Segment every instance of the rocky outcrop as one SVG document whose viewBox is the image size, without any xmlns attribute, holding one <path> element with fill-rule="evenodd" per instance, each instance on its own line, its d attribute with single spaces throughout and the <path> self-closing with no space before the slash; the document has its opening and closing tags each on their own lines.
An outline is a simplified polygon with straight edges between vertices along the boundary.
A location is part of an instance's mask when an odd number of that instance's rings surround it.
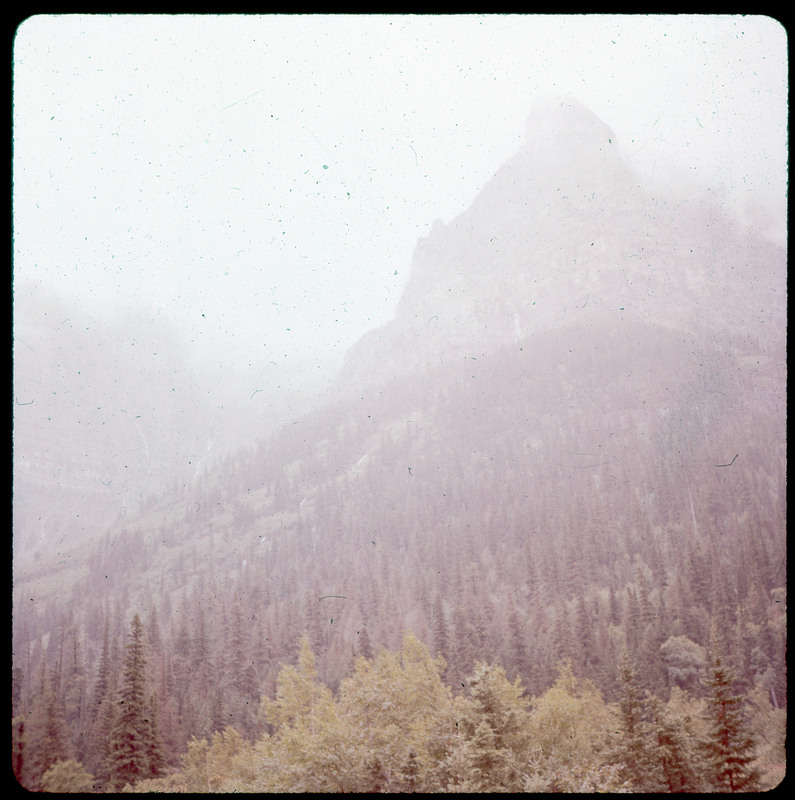
<svg viewBox="0 0 795 800">
<path fill-rule="evenodd" d="M 677 197 L 655 196 L 644 190 L 618 153 L 614 131 L 588 109 L 571 98 L 549 97 L 537 102 L 528 117 L 524 147 L 498 170 L 466 211 L 447 224 L 437 219 L 428 236 L 418 241 L 413 255 L 411 277 L 392 322 L 363 336 L 348 354 L 341 378 L 342 385 L 356 387 L 383 382 L 423 367 L 465 357 L 477 357 L 542 331 L 582 321 L 599 325 L 634 320 L 693 333 L 708 326 L 733 338 L 755 339 L 762 326 L 776 326 L 785 320 L 784 289 L 784 250 L 739 228 L 722 207 L 690 194 Z"/>
</svg>

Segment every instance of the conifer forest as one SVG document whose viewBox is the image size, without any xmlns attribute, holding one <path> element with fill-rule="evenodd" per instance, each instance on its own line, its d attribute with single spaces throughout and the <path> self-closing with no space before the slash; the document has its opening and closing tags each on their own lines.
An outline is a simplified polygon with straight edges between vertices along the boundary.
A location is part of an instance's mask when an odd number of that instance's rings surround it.
<svg viewBox="0 0 795 800">
<path fill-rule="evenodd" d="M 786 765 L 786 250 L 746 229 L 714 198 L 655 193 L 641 183 L 617 152 L 609 125 L 567 96 L 532 107 L 522 148 L 489 179 L 468 209 L 419 240 L 395 319 L 363 336 L 349 351 L 334 383 L 290 417 L 247 420 L 248 440 L 142 492 L 133 506 L 81 537 L 49 538 L 13 554 L 12 767 L 18 784 L 34 792 L 730 792 L 770 790 L 784 779 Z M 36 471 L 15 461 L 15 541 L 31 541 L 44 512 L 26 504 Z M 35 345 L 35 368 L 57 373 L 70 366 L 44 336 Z M 24 405 L 17 389 L 15 447 L 34 447 L 25 427 L 42 404 Z M 185 397 L 151 385 L 159 410 L 184 424 Z M 17 334 L 34 343 L 35 312 L 17 321 Z M 133 403 L 120 440 L 137 444 Z M 20 380 L 34 361 L 29 347 L 14 360 Z M 110 474 L 98 459 L 94 491 L 107 489 Z M 69 459 L 60 479 L 79 511 L 82 494 L 68 486 Z"/>
</svg>

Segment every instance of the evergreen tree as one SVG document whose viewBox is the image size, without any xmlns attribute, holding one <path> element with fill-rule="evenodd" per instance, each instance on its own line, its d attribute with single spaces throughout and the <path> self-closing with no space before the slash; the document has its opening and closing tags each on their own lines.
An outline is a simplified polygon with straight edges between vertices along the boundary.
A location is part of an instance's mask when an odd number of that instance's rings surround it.
<svg viewBox="0 0 795 800">
<path fill-rule="evenodd" d="M 88 731 L 86 713 L 86 676 L 84 660 L 76 626 L 72 625 L 67 631 L 65 638 L 62 684 L 62 694 L 65 726 L 71 735 L 72 745 L 77 758 L 83 759 L 87 745 L 87 735 Z"/>
<path fill-rule="evenodd" d="M 659 764 L 654 761 L 649 745 L 649 729 L 645 722 L 645 702 L 636 681 L 636 672 L 628 652 L 625 647 L 620 657 L 619 670 L 621 684 L 619 705 L 621 726 L 619 732 L 615 757 L 622 766 L 621 777 L 630 780 L 637 791 L 658 791 L 661 787 L 659 772 Z"/>
<path fill-rule="evenodd" d="M 635 657 L 640 647 L 642 636 L 643 627 L 641 623 L 641 610 L 636 591 L 632 587 L 627 587 L 626 592 L 626 599 L 624 627 L 624 633 L 629 654 Z"/>
<path fill-rule="evenodd" d="M 562 662 L 571 661 L 575 651 L 573 636 L 569 612 L 565 600 L 562 595 L 558 595 L 555 605 L 555 614 L 552 635 L 554 650 L 557 662 Z"/>
<path fill-rule="evenodd" d="M 434 600 L 432 616 L 433 647 L 435 654 L 440 655 L 449 663 L 450 656 L 447 627 L 445 619 L 442 600 L 440 594 L 437 592 Z"/>
<path fill-rule="evenodd" d="M 446 676 L 449 681 L 455 681 L 456 687 L 472 669 L 475 657 L 475 651 L 473 639 L 474 630 L 469 620 L 467 612 L 462 606 L 458 605 L 453 609 L 451 618 L 453 635 L 449 645 L 451 664 L 447 671 Z"/>
<path fill-rule="evenodd" d="M 705 754 L 710 766 L 709 782 L 715 791 L 753 791 L 759 789 L 759 774 L 754 765 L 755 757 L 755 744 L 743 718 L 743 697 L 734 694 L 734 673 L 726 666 L 716 629 L 713 625 L 711 640 L 711 666 L 706 683 L 710 690 L 708 702 L 711 729 L 709 738 L 705 745 Z"/>
<path fill-rule="evenodd" d="M 42 674 L 38 693 L 34 701 L 29 722 L 24 727 L 24 738 L 23 743 L 25 758 L 22 764 L 23 786 L 34 791 L 39 790 L 41 779 L 45 772 L 57 762 L 68 757 L 67 750 L 67 735 L 62 706 L 56 691 L 57 681 L 48 679 L 45 660 L 42 666 Z"/>
<path fill-rule="evenodd" d="M 527 667 L 529 660 L 526 641 L 526 626 L 520 616 L 512 595 L 509 595 L 508 610 L 506 615 L 507 633 L 508 634 L 506 667 L 507 673 L 513 677 L 518 676 L 524 679 L 528 671 Z M 471 669 L 472 665 L 471 661 L 465 666 L 468 673 Z"/>
<path fill-rule="evenodd" d="M 454 788 L 464 791 L 518 791 L 522 789 L 523 773 L 529 750 L 529 733 L 527 705 L 519 678 L 510 684 L 502 667 L 478 662 L 468 680 L 470 695 L 465 707 L 462 724 L 465 735 L 465 780 Z"/>
<path fill-rule="evenodd" d="M 151 695 L 149 706 L 149 727 L 150 731 L 148 747 L 148 759 L 149 777 L 159 777 L 165 770 L 164 744 L 160 733 L 159 722 L 159 706 L 157 693 L 156 692 Z"/>
<path fill-rule="evenodd" d="M 93 698 L 89 708 L 89 720 L 93 724 L 97 717 L 100 708 L 103 704 L 113 678 L 111 660 L 111 651 L 109 627 L 109 622 L 107 616 L 105 618 L 103 641 L 96 680 L 93 692 Z"/>
<path fill-rule="evenodd" d="M 359 642 L 358 646 L 359 654 L 366 659 L 371 660 L 373 657 L 373 651 L 367 627 L 367 623 L 363 622 L 361 629 L 359 631 Z"/>
<path fill-rule="evenodd" d="M 89 772 L 93 773 L 101 786 L 109 785 L 110 775 L 107 768 L 107 757 L 110 748 L 111 736 L 115 724 L 116 716 L 115 685 L 112 681 L 108 686 L 90 732 L 85 765 Z"/>
<path fill-rule="evenodd" d="M 231 629 L 229 647 L 229 660 L 228 665 L 230 669 L 232 686 L 237 692 L 244 693 L 245 670 L 248 663 L 247 626 L 244 620 L 244 614 L 239 597 L 235 596 L 231 612 Z"/>
<path fill-rule="evenodd" d="M 682 704 L 681 697 L 686 705 L 690 701 L 682 691 L 675 687 L 671 700 L 666 707 L 656 696 L 651 696 L 648 701 L 651 718 L 651 735 L 649 744 L 652 757 L 661 769 L 662 791 L 674 793 L 703 791 L 703 761 L 699 751 L 702 744 L 692 727 L 690 715 L 682 714 L 678 707 Z"/>
<path fill-rule="evenodd" d="M 203 608 L 199 606 L 198 613 L 198 629 L 193 641 L 192 658 L 194 669 L 207 665 L 210 659 L 210 646 L 209 639 L 206 627 L 205 613 Z"/>
<path fill-rule="evenodd" d="M 151 729 L 145 695 L 145 667 L 146 659 L 143 628 L 140 618 L 137 613 L 131 622 L 130 639 L 127 645 L 117 706 L 118 714 L 112 731 L 106 765 L 112 787 L 116 790 L 150 775 Z"/>
<path fill-rule="evenodd" d="M 620 624 L 622 612 L 621 602 L 620 601 L 613 581 L 611 581 L 609 585 L 608 608 L 608 620 L 609 624 L 616 626 Z"/>
<path fill-rule="evenodd" d="M 594 625 L 593 614 L 588 608 L 583 594 L 579 593 L 576 599 L 573 625 L 574 629 L 574 636 L 576 643 L 575 662 L 578 674 L 585 674 L 595 661 L 594 644 Z"/>
</svg>

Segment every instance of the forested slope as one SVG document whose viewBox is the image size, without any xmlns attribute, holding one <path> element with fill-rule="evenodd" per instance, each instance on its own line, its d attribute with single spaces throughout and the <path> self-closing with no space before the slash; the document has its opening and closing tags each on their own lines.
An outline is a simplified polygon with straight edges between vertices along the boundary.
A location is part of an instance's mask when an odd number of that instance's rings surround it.
<svg viewBox="0 0 795 800">
<path fill-rule="evenodd" d="M 482 242 L 483 213 L 436 230 L 415 256 L 416 276 L 394 321 L 352 350 L 339 385 L 324 404 L 214 465 L 194 481 L 148 501 L 89 542 L 42 558 L 15 571 L 13 707 L 15 765 L 24 785 L 37 789 L 57 762 L 78 761 L 100 788 L 121 784 L 117 695 L 140 677 L 147 752 L 133 777 L 171 780 L 173 790 L 617 789 L 691 789 L 772 786 L 784 775 L 781 736 L 786 705 L 785 253 L 731 227 L 715 208 L 681 232 L 672 203 L 652 221 L 643 266 L 621 269 L 639 250 L 637 229 L 649 210 L 611 159 L 608 172 L 602 203 L 538 199 L 511 212 L 514 255 L 465 269 L 431 274 L 436 251 L 446 260 Z M 542 249 L 532 219 L 560 201 L 580 222 L 565 222 L 571 240 L 550 237 Z M 487 188 L 491 198 L 525 172 L 538 163 L 525 152 Z M 639 766 L 680 748 L 681 770 L 653 775 Z M 713 727 L 722 703 L 733 712 L 734 734 L 721 740 Z M 572 262 L 602 241 L 587 272 L 574 271 Z M 599 137 L 605 131 L 580 110 L 573 121 Z M 718 774 L 733 753 L 741 764 L 732 775 Z M 147 666 L 130 660 L 140 638 Z M 607 214 L 628 204 L 641 216 Z"/>
</svg>

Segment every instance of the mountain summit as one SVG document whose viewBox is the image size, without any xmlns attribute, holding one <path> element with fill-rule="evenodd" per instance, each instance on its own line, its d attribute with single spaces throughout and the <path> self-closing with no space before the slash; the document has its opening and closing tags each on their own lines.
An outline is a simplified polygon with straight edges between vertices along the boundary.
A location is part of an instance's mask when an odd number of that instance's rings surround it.
<svg viewBox="0 0 795 800">
<path fill-rule="evenodd" d="M 784 252 L 775 246 L 739 229 L 723 208 L 690 194 L 680 197 L 660 196 L 642 188 L 636 175 L 620 157 L 612 129 L 585 106 L 571 98 L 552 96 L 536 102 L 528 118 L 524 146 L 492 176 L 467 210 L 446 225 L 438 219 L 414 250 L 410 279 L 392 322 L 366 334 L 348 353 L 341 383 L 355 387 L 388 381 L 415 370 L 454 359 L 476 357 L 539 332 L 568 325 L 575 321 L 619 323 L 627 319 L 693 332 L 698 326 L 735 324 L 735 330 L 758 331 L 758 305 L 768 320 L 784 320 L 783 299 L 761 289 L 757 276 L 775 266 L 783 276 Z"/>
<path fill-rule="evenodd" d="M 615 135 L 611 128 L 589 109 L 574 98 L 551 95 L 539 99 L 534 105 L 527 119 L 525 131 L 526 142 L 524 150 L 537 158 L 541 169 L 550 169 L 572 165 L 579 159 L 586 161 L 593 165 L 601 158 L 615 160 Z"/>
</svg>

